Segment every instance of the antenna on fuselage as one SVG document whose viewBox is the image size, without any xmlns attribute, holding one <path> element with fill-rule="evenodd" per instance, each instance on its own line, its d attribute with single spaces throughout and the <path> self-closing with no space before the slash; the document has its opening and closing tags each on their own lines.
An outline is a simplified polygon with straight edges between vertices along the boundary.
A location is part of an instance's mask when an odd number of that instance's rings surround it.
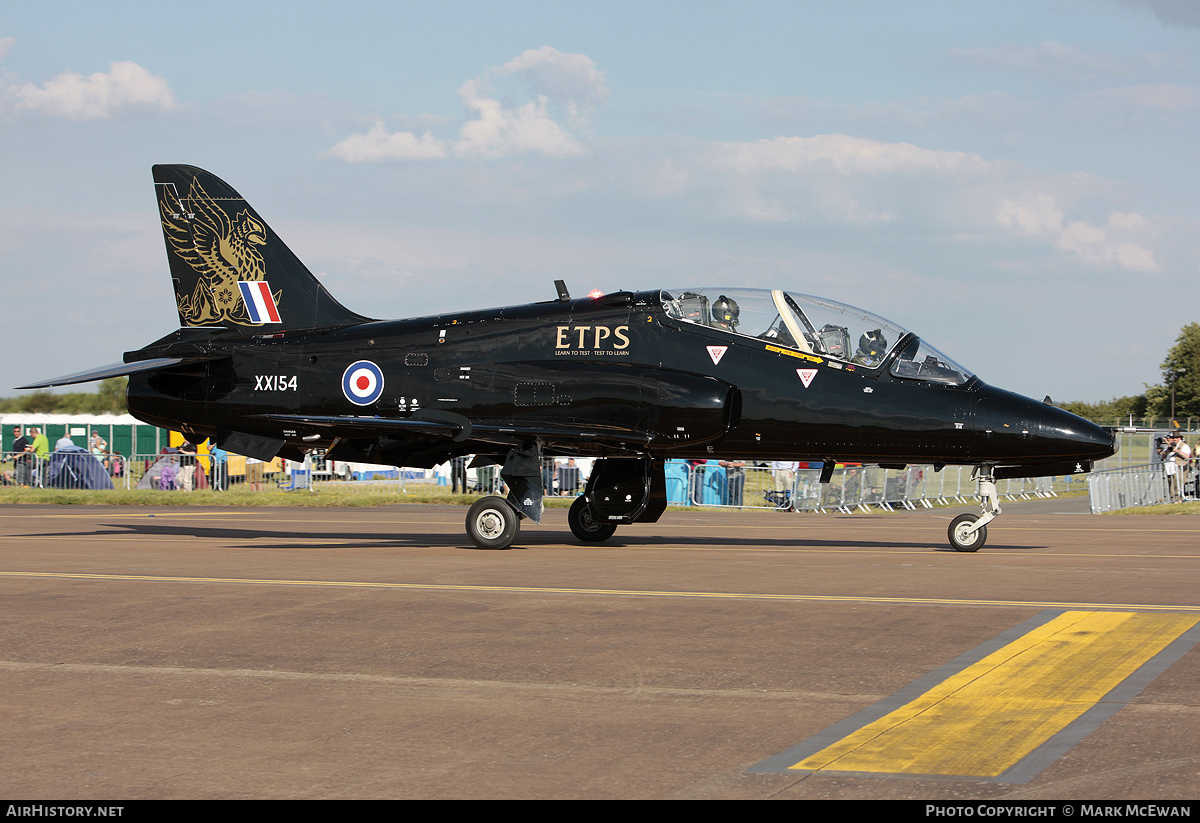
<svg viewBox="0 0 1200 823">
<path fill-rule="evenodd" d="M 558 300 L 561 302 L 566 302 L 570 300 L 570 296 L 564 280 L 554 280 L 558 295 Z"/>
</svg>

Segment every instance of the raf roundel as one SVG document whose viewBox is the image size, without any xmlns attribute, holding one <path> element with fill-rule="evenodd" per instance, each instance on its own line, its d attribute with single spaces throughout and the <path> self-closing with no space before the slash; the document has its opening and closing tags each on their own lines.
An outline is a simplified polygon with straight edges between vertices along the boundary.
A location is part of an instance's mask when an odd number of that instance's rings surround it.
<svg viewBox="0 0 1200 823">
<path fill-rule="evenodd" d="M 376 402 L 381 396 L 384 386 L 384 377 L 382 371 L 375 363 L 365 360 L 361 360 L 352 364 L 345 370 L 342 380 L 343 393 L 349 401 L 357 405 L 364 406 Z"/>
</svg>

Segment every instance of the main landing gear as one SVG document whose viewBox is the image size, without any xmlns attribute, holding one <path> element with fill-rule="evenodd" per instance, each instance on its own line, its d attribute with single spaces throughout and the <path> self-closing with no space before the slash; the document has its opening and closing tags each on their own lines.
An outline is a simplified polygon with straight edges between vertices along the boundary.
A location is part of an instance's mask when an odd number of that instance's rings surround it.
<svg viewBox="0 0 1200 823">
<path fill-rule="evenodd" d="M 976 469 L 981 500 L 982 515 L 962 514 L 954 519 L 948 529 L 949 542 L 957 552 L 976 552 L 984 545 L 987 535 L 986 525 L 1001 513 L 992 465 L 983 465 Z"/>
<path fill-rule="evenodd" d="M 520 526 L 520 517 L 517 512 L 504 498 L 497 496 L 488 496 L 477 501 L 471 506 L 466 519 L 466 531 L 472 543 L 479 548 L 499 550 L 509 548 L 516 539 Z"/>
<path fill-rule="evenodd" d="M 539 524 L 543 511 L 543 491 L 541 483 L 541 444 L 534 441 L 513 447 L 504 458 L 501 476 L 508 488 L 508 498 L 486 496 L 472 505 L 466 519 L 466 531 L 473 544 L 482 549 L 499 550 L 508 549 L 517 538 L 521 518 L 528 518 Z M 489 457 L 483 463 L 496 462 Z"/>
<path fill-rule="evenodd" d="M 584 493 L 573 502 L 568 514 L 568 524 L 575 537 L 585 543 L 602 542 L 612 537 L 618 525 L 639 522 L 655 523 L 667 506 L 664 460 L 647 458 L 601 458 L 596 461 Z M 532 449 L 508 456 L 502 476 L 509 485 L 509 499 L 489 495 L 471 505 L 466 520 L 466 531 L 472 543 L 482 549 L 500 550 L 509 548 L 517 538 L 522 516 L 539 522 L 542 510 L 542 496 L 539 461 Z"/>
<path fill-rule="evenodd" d="M 520 516 L 508 501 L 498 496 L 489 496 L 476 501 L 471 507 L 466 518 L 466 529 L 471 542 L 480 549 L 500 550 L 509 548 L 515 541 L 520 529 Z M 607 541 L 615 533 L 617 526 L 600 520 L 584 496 L 576 498 L 568 513 L 568 523 L 573 534 L 581 541 L 586 543 Z"/>
<path fill-rule="evenodd" d="M 607 540 L 615 533 L 617 526 L 598 519 L 597 515 L 587 500 L 586 495 L 580 495 L 572 504 L 568 513 L 568 523 L 572 532 L 576 538 L 583 542 L 602 542 Z"/>
</svg>

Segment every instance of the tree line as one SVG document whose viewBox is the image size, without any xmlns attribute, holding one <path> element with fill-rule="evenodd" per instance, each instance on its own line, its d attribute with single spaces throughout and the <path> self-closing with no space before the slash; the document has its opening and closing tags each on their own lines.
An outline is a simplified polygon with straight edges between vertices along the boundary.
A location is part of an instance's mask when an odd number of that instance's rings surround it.
<svg viewBox="0 0 1200 823">
<path fill-rule="evenodd" d="M 56 394 L 46 390 L 39 390 L 24 396 L 0 399 L 0 413 L 69 414 L 123 414 L 127 412 L 125 399 L 127 378 L 121 377 L 99 381 L 95 392 L 76 392 Z"/>
<path fill-rule="evenodd" d="M 1185 427 L 1183 420 L 1200 417 L 1200 324 L 1193 322 L 1184 326 L 1161 366 L 1162 383 L 1146 386 L 1146 391 L 1140 395 L 1123 397 L 1101 402 L 1072 402 L 1057 404 L 1062 408 L 1101 425 L 1124 425 L 1129 423 L 1132 415 L 1134 425 L 1173 427 L 1172 420 L 1180 421 L 1180 426 Z"/>
</svg>

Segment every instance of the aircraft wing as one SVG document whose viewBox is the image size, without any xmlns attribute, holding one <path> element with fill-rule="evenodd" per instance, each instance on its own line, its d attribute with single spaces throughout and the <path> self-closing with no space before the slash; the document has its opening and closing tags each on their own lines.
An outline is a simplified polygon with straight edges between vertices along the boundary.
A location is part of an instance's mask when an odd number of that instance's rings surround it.
<svg viewBox="0 0 1200 823">
<path fill-rule="evenodd" d="M 534 437 L 553 441 L 577 440 L 639 446 L 648 444 L 652 438 L 648 432 L 626 428 L 588 424 L 520 422 L 502 424 L 470 421 L 462 415 L 436 410 L 422 410 L 407 418 L 306 415 L 262 415 L 263 418 L 299 426 L 335 430 L 339 436 L 354 438 L 393 435 L 409 433 L 445 437 L 457 442 L 470 440 L 504 444 L 517 443 Z"/>
<path fill-rule="evenodd" d="M 155 358 L 127 363 L 119 363 L 79 372 L 48 380 L 17 387 L 17 390 L 50 388 L 56 386 L 82 383 L 135 374 L 151 371 L 164 370 L 179 366 L 192 365 L 217 360 L 226 359 L 228 355 L 219 356 L 189 357 L 178 358 L 172 357 Z"/>
</svg>

